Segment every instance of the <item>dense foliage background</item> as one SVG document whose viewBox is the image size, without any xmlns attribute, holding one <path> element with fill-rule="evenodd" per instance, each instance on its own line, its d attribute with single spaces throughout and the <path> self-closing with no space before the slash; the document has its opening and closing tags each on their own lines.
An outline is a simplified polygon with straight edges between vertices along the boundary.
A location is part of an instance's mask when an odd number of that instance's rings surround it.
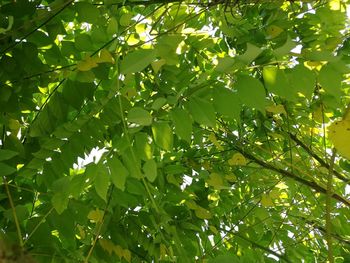
<svg viewBox="0 0 350 263">
<path fill-rule="evenodd" d="M 350 49 L 347 1 L 271 1 L 259 0 L 241 1 L 219 0 L 206 1 L 112 0 L 48 0 L 18 1 L 2 0 L 0 10 L 0 183 L 0 262 L 314 262 L 350 262 L 350 187 L 350 153 L 349 74 Z"/>
</svg>

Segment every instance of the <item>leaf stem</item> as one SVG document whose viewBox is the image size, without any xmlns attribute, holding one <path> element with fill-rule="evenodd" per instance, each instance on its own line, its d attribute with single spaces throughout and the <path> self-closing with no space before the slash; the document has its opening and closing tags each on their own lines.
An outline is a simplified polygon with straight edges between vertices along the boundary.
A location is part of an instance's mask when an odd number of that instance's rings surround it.
<svg viewBox="0 0 350 263">
<path fill-rule="evenodd" d="M 327 258 L 328 256 L 328 262 L 333 263 L 334 261 L 333 251 L 332 234 L 332 219 L 331 215 L 332 207 L 331 200 L 332 202 L 332 189 L 333 183 L 332 185 L 333 175 L 333 170 L 336 153 L 336 149 L 333 149 L 333 152 L 331 157 L 329 169 L 327 179 L 327 183 L 326 204 L 326 212 L 325 216 L 326 222 L 326 239 L 328 247 L 328 253 Z"/>
<path fill-rule="evenodd" d="M 30 234 L 28 236 L 24 242 L 23 245 L 27 244 L 26 243 L 36 231 L 39 227 L 46 219 L 48 215 L 52 212 L 54 208 L 52 207 L 42 218 L 34 228 Z"/>
<path fill-rule="evenodd" d="M 107 212 L 107 210 L 111 200 L 112 194 L 114 190 L 114 185 L 112 184 L 108 199 L 108 200 L 104 209 L 103 216 L 100 224 L 97 231 L 91 247 L 90 248 L 88 253 L 84 261 L 84 263 L 88 263 L 94 249 L 94 246 L 95 248 L 97 242 L 100 237 L 100 232 L 101 234 L 102 227 L 104 223 Z"/>
<path fill-rule="evenodd" d="M 15 208 L 13 200 L 8 186 L 7 180 L 5 176 L 3 176 L 3 181 L 5 186 L 6 192 L 8 197 L 12 212 L 16 227 L 17 233 L 18 238 L 20 247 L 23 247 L 24 243 L 23 242 L 22 235 L 18 219 Z"/>
</svg>

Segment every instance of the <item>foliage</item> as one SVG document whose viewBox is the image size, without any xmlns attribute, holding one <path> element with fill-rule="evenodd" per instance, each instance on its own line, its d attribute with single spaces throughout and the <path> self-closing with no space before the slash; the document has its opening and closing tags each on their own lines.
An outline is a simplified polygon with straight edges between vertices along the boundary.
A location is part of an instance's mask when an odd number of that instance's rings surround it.
<svg viewBox="0 0 350 263">
<path fill-rule="evenodd" d="M 350 178 L 349 69 L 350 51 L 346 1 L 235 1 L 223 0 L 213 1 L 51 0 L 17 1 L 2 0 L 0 10 L 0 126 L 1 130 L 0 169 L 2 191 L 0 195 L 0 225 L 3 245 L 0 251 L 1 262 L 98 262 L 326 262 L 349 262 L 350 208 L 348 183 Z"/>
</svg>

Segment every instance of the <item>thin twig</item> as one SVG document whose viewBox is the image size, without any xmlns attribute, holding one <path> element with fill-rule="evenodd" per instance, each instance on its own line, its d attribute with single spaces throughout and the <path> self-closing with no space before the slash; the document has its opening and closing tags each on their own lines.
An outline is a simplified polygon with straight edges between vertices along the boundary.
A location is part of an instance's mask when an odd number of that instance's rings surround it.
<svg viewBox="0 0 350 263">
<path fill-rule="evenodd" d="M 331 216 L 332 208 L 332 202 L 331 204 L 333 191 L 332 189 L 333 183 L 332 185 L 333 174 L 333 170 L 336 153 L 336 149 L 333 149 L 333 151 L 330 162 L 330 165 L 327 178 L 327 183 L 326 204 L 326 239 L 328 247 L 328 255 L 327 253 L 328 261 L 329 263 L 333 263 L 334 261 L 333 251 L 332 234 L 332 220 Z"/>
<path fill-rule="evenodd" d="M 98 240 L 99 240 L 102 227 L 104 223 L 107 212 L 107 210 L 111 200 L 112 194 L 114 190 L 114 185 L 112 184 L 108 199 L 106 205 L 104 209 L 103 216 L 97 231 L 94 239 L 93 242 L 92 246 L 91 246 L 89 251 L 84 261 L 84 263 L 88 263 L 94 249 Z"/>
<path fill-rule="evenodd" d="M 6 191 L 6 193 L 8 197 L 12 212 L 16 227 L 17 233 L 18 238 L 20 247 L 24 247 L 22 246 L 24 245 L 21 231 L 18 219 L 15 208 L 13 200 L 8 186 L 7 180 L 5 176 L 3 176 L 3 180 Z"/>
</svg>

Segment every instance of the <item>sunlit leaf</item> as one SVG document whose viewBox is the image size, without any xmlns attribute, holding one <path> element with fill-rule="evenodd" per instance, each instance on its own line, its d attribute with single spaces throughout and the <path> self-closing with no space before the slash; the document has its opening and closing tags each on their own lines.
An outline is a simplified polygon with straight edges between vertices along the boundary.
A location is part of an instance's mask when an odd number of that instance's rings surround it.
<svg viewBox="0 0 350 263">
<path fill-rule="evenodd" d="M 171 113 L 172 118 L 175 126 L 175 131 L 176 135 L 180 137 L 180 138 L 189 142 L 192 134 L 192 122 L 193 122 L 188 112 L 183 109 L 179 108 L 175 108 Z"/>
<path fill-rule="evenodd" d="M 100 210 L 98 208 L 94 210 L 92 210 L 90 211 L 87 217 L 90 220 L 96 223 L 102 222 L 104 214 L 104 212 Z"/>
<path fill-rule="evenodd" d="M 152 124 L 152 117 L 149 112 L 141 108 L 137 107 L 135 107 L 130 110 L 127 116 L 129 122 L 136 123 L 136 124 L 148 126 Z"/>
<path fill-rule="evenodd" d="M 93 68 L 97 67 L 98 65 L 96 61 L 97 60 L 93 58 L 88 56 L 89 57 L 87 57 L 82 61 L 80 61 L 77 65 L 77 69 L 80 71 L 88 71 L 92 69 Z"/>
<path fill-rule="evenodd" d="M 346 158 L 350 160 L 350 120 L 343 120 L 339 121 L 336 121 L 331 124 L 328 128 L 328 134 L 329 138 L 338 152 Z"/>
<path fill-rule="evenodd" d="M 172 150 L 173 146 L 173 133 L 170 127 L 167 123 L 159 122 L 152 124 L 152 131 L 155 142 L 158 146 L 165 150 L 170 151 Z"/>
<path fill-rule="evenodd" d="M 106 161 L 109 168 L 111 177 L 111 180 L 114 185 L 121 190 L 124 192 L 126 179 L 128 175 L 128 171 L 127 170 L 119 159 L 115 156 L 114 156 Z"/>
<path fill-rule="evenodd" d="M 196 216 L 201 219 L 210 219 L 212 216 L 210 212 L 209 210 L 208 212 L 208 210 L 198 206 L 194 211 Z"/>
<path fill-rule="evenodd" d="M 123 74 L 133 73 L 141 71 L 147 67 L 155 58 L 156 54 L 154 50 L 146 49 L 140 49 L 133 52 L 127 54 L 123 59 L 120 66 L 120 72 Z"/>
<path fill-rule="evenodd" d="M 151 182 L 155 182 L 154 181 L 157 177 L 157 163 L 152 159 L 146 161 L 143 167 L 143 170 L 147 179 Z"/>
<path fill-rule="evenodd" d="M 236 153 L 228 160 L 228 164 L 232 166 L 239 165 L 246 165 L 247 163 L 247 161 L 245 157 L 240 153 Z"/>
</svg>

